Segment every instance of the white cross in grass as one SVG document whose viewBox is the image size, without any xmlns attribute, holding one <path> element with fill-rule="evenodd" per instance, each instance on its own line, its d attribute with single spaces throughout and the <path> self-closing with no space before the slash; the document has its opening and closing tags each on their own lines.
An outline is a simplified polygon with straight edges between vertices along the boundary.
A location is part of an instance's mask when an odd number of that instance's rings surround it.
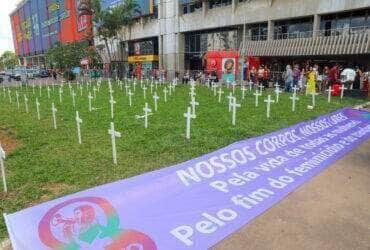
<svg viewBox="0 0 370 250">
<path fill-rule="evenodd" d="M 190 131 L 191 123 L 191 119 L 195 119 L 196 117 L 196 115 L 194 114 L 192 114 L 191 107 L 188 107 L 187 112 L 188 113 L 184 113 L 184 117 L 186 118 L 186 139 L 190 139 Z"/>
<path fill-rule="evenodd" d="M 270 118 L 270 109 L 271 103 L 274 103 L 275 101 L 271 99 L 271 95 L 268 95 L 268 98 L 263 101 L 267 103 L 267 111 L 266 109 L 267 113 L 266 114 L 267 118 Z"/>
<path fill-rule="evenodd" d="M 6 154 L 2 147 L 1 142 L 0 144 L 0 166 L 2 175 L 3 187 L 5 193 L 7 193 L 7 186 L 6 179 L 5 166 L 4 162 L 6 157 Z"/>
<path fill-rule="evenodd" d="M 115 131 L 114 123 L 113 122 L 109 123 L 111 124 L 110 129 L 108 129 L 108 134 L 111 135 L 112 151 L 113 160 L 114 164 L 117 164 L 117 159 L 116 142 L 116 137 L 120 137 L 122 136 L 120 132 Z"/>
</svg>

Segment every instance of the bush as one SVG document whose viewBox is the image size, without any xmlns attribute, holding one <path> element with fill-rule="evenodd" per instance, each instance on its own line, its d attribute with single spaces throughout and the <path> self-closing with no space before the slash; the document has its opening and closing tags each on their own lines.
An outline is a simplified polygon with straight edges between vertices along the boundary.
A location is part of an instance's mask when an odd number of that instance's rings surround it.
<svg viewBox="0 0 370 250">
<path fill-rule="evenodd" d="M 72 81 L 76 79 L 76 77 L 75 73 L 74 73 L 70 70 L 68 70 L 63 73 L 63 78 L 68 81 Z"/>
</svg>

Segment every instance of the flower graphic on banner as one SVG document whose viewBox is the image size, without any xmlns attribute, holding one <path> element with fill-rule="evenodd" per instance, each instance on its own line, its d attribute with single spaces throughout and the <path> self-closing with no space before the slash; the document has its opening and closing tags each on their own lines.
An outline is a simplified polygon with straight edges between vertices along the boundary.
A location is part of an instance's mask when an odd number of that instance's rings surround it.
<svg viewBox="0 0 370 250">
<path fill-rule="evenodd" d="M 127 229 L 121 229 L 119 216 L 111 204 L 105 199 L 97 197 L 85 197 L 81 198 L 77 198 L 65 201 L 51 208 L 44 216 L 41 220 L 38 227 L 39 237 L 43 244 L 52 249 L 65 250 L 96 249 L 119 250 L 123 249 L 142 250 L 157 250 L 156 245 L 150 237 L 143 233 L 135 230 Z"/>
</svg>

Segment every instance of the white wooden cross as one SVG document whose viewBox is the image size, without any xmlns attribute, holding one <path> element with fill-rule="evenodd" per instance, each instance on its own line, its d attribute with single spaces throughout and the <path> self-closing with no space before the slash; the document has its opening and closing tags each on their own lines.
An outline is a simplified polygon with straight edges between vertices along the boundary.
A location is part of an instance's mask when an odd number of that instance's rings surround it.
<svg viewBox="0 0 370 250">
<path fill-rule="evenodd" d="M 168 92 L 167 87 L 164 87 L 163 91 L 164 93 L 164 102 L 167 102 L 167 94 Z"/>
<path fill-rule="evenodd" d="M 178 84 L 178 79 L 179 78 L 175 77 L 172 83 L 173 87 L 173 90 L 175 93 L 176 87 Z"/>
<path fill-rule="evenodd" d="M 195 97 L 196 95 L 195 90 L 195 86 L 191 86 L 190 89 L 190 90 L 189 94 L 191 98 Z"/>
<path fill-rule="evenodd" d="M 291 97 L 289 97 L 292 101 L 292 112 L 295 112 L 296 102 L 296 101 L 300 99 L 297 97 L 295 91 Z"/>
<path fill-rule="evenodd" d="M 263 101 L 267 103 L 267 118 L 271 117 L 270 116 L 270 107 L 271 103 L 274 103 L 275 101 L 271 99 L 271 95 L 268 95 L 268 99 L 266 99 Z"/>
<path fill-rule="evenodd" d="M 280 92 L 281 94 L 282 92 L 279 87 L 276 87 L 276 89 L 274 91 L 276 95 L 276 99 L 275 100 L 277 104 L 279 101 Z"/>
<path fill-rule="evenodd" d="M 97 89 L 94 85 L 93 90 L 93 96 L 95 100 L 96 98 L 96 93 Z"/>
<path fill-rule="evenodd" d="M 81 85 L 79 87 L 80 91 L 80 95 L 82 98 L 83 92 L 83 86 Z"/>
<path fill-rule="evenodd" d="M 231 91 L 227 97 L 229 101 L 229 106 L 228 107 L 230 113 L 231 111 L 231 106 L 232 100 L 234 97 L 233 98 Z"/>
<path fill-rule="evenodd" d="M 331 96 L 333 91 L 334 93 L 334 91 L 331 86 L 328 87 L 330 88 L 326 90 L 328 93 L 328 103 L 332 102 L 331 101 Z"/>
<path fill-rule="evenodd" d="M 111 105 L 110 104 L 111 108 L 111 117 L 113 120 L 114 116 L 114 104 L 116 104 L 116 102 L 113 97 L 113 95 L 111 95 L 109 102 Z"/>
<path fill-rule="evenodd" d="M 192 114 L 195 115 L 196 115 L 196 106 L 199 106 L 199 102 L 196 102 L 194 97 L 193 97 L 190 103 L 190 104 L 192 108 Z"/>
<path fill-rule="evenodd" d="M 116 137 L 120 137 L 119 138 L 122 136 L 120 132 L 115 131 L 114 123 L 112 121 L 111 124 L 110 129 L 108 129 L 108 134 L 111 135 L 112 150 L 113 162 L 115 164 L 117 164 L 117 159 L 116 142 Z"/>
<path fill-rule="evenodd" d="M 257 88 L 256 91 L 253 95 L 255 95 L 255 107 L 258 107 L 259 100 L 259 96 L 262 96 L 262 93 L 259 92 Z"/>
<path fill-rule="evenodd" d="M 155 106 L 154 110 L 157 111 L 157 104 L 159 97 L 156 92 L 155 90 L 153 97 L 154 101 L 154 106 Z"/>
<path fill-rule="evenodd" d="M 249 88 L 250 93 L 252 90 L 253 82 L 251 80 L 248 82 Z"/>
<path fill-rule="evenodd" d="M 8 91 L 9 102 L 12 103 L 11 91 L 9 88 Z"/>
<path fill-rule="evenodd" d="M 128 89 L 131 87 L 129 85 L 125 84 L 125 89 L 126 97 L 128 94 Z"/>
<path fill-rule="evenodd" d="M 245 93 L 247 90 L 247 89 L 244 85 L 244 84 L 241 86 L 242 96 L 243 101 L 245 98 Z"/>
<path fill-rule="evenodd" d="M 19 100 L 19 94 L 17 90 L 16 92 L 16 96 L 17 108 L 19 111 L 20 107 Z"/>
<path fill-rule="evenodd" d="M 211 88 L 212 88 L 214 95 L 215 97 L 217 94 L 217 84 L 213 83 Z"/>
<path fill-rule="evenodd" d="M 51 90 L 49 86 L 47 86 L 47 89 L 48 99 L 50 99 L 50 92 Z"/>
<path fill-rule="evenodd" d="M 37 117 L 39 121 L 40 119 L 40 109 L 39 111 L 40 104 L 37 97 L 36 98 L 36 102 L 35 100 L 36 105 Z"/>
<path fill-rule="evenodd" d="M 26 95 L 27 94 L 24 94 L 24 98 L 25 108 L 26 113 L 30 112 L 29 111 L 28 104 L 28 99 Z"/>
<path fill-rule="evenodd" d="M 5 166 L 4 162 L 6 157 L 6 154 L 2 147 L 1 142 L 0 144 L 0 166 L 2 175 L 3 187 L 5 193 L 7 193 L 6 174 L 5 176 Z"/>
<path fill-rule="evenodd" d="M 235 96 L 232 100 L 231 107 L 232 105 L 232 126 L 233 124 L 235 127 L 236 122 L 236 112 L 237 108 L 240 108 L 241 106 L 241 104 L 237 104 L 237 101 Z"/>
<path fill-rule="evenodd" d="M 151 95 L 153 92 L 153 86 L 154 88 L 153 82 L 151 82 L 150 87 Z"/>
<path fill-rule="evenodd" d="M 81 123 L 82 125 L 82 120 L 79 116 L 79 112 L 77 111 L 76 110 L 76 115 L 75 119 L 76 121 L 77 133 L 78 143 L 81 144 L 82 144 L 81 134 L 80 125 Z"/>
<path fill-rule="evenodd" d="M 131 92 L 131 89 L 129 89 L 128 93 L 129 101 L 129 105 L 131 108 L 132 104 L 132 96 L 135 94 Z"/>
<path fill-rule="evenodd" d="M 69 88 L 70 94 L 71 96 L 72 92 L 72 87 L 71 82 L 67 81 L 69 82 L 67 83 Z"/>
<path fill-rule="evenodd" d="M 136 114 L 136 119 L 140 119 L 144 118 L 144 127 L 147 128 L 148 126 L 148 116 L 153 114 L 151 112 L 152 110 L 148 107 L 148 103 L 145 103 L 145 107 L 143 109 L 144 113 L 145 114 L 141 116 L 137 115 Z"/>
<path fill-rule="evenodd" d="M 262 95 L 262 92 L 264 88 L 265 87 L 261 84 L 257 87 L 260 88 L 260 92 Z"/>
<path fill-rule="evenodd" d="M 60 85 L 59 90 L 59 102 L 62 103 L 62 99 L 63 89 Z"/>
<path fill-rule="evenodd" d="M 175 77 L 172 82 L 172 84 L 176 87 L 178 82 L 178 78 L 176 77 Z"/>
<path fill-rule="evenodd" d="M 232 92 L 234 96 L 235 92 L 236 83 L 234 80 L 231 85 L 232 85 Z"/>
<path fill-rule="evenodd" d="M 344 95 L 344 90 L 347 90 L 349 88 L 345 88 L 344 84 L 342 84 L 340 88 L 341 92 L 340 97 L 342 100 Z"/>
<path fill-rule="evenodd" d="M 118 84 L 121 90 L 123 90 L 123 83 L 119 80 L 118 79 Z"/>
<path fill-rule="evenodd" d="M 110 87 L 109 92 L 110 98 L 114 97 L 113 96 L 114 90 L 113 91 L 112 87 Z"/>
<path fill-rule="evenodd" d="M 191 123 L 191 119 L 195 119 L 196 117 L 196 115 L 191 113 L 191 107 L 188 107 L 187 112 L 188 113 L 184 113 L 184 117 L 186 118 L 186 139 L 190 139 L 190 131 Z"/>
<path fill-rule="evenodd" d="M 317 94 L 318 96 L 318 93 L 314 92 L 311 93 L 312 99 L 312 106 L 315 107 L 316 105 L 316 98 L 315 98 Z"/>
<path fill-rule="evenodd" d="M 73 107 L 75 108 L 76 107 L 76 103 L 75 100 L 76 94 L 74 90 L 72 90 L 72 94 L 70 95 L 72 95 L 72 99 Z"/>
<path fill-rule="evenodd" d="M 171 84 L 169 84 L 169 94 L 171 97 L 172 94 L 172 90 L 173 92 L 174 86 Z"/>
<path fill-rule="evenodd" d="M 55 108 L 54 101 L 52 104 L 52 111 L 53 123 L 54 129 L 57 129 L 56 115 L 57 109 Z"/>
<path fill-rule="evenodd" d="M 133 83 L 133 91 L 136 92 L 136 86 L 137 84 L 136 79 Z M 142 79 L 141 81 L 141 87 L 142 85 Z"/>
<path fill-rule="evenodd" d="M 91 92 L 89 92 L 88 99 L 89 108 L 89 112 L 92 112 L 92 103 L 93 95 L 92 97 Z"/>
<path fill-rule="evenodd" d="M 275 89 L 278 89 L 280 86 L 277 80 L 276 83 L 274 85 Z"/>
<path fill-rule="evenodd" d="M 146 99 L 146 93 L 147 87 L 145 85 L 142 87 L 144 99 Z"/>
<path fill-rule="evenodd" d="M 300 89 L 296 86 L 295 85 L 292 89 L 294 93 L 298 93 L 296 92 Z"/>
<path fill-rule="evenodd" d="M 222 95 L 224 92 L 223 90 L 222 92 L 222 88 L 221 85 L 218 91 L 218 102 L 221 103 L 221 99 Z"/>
</svg>

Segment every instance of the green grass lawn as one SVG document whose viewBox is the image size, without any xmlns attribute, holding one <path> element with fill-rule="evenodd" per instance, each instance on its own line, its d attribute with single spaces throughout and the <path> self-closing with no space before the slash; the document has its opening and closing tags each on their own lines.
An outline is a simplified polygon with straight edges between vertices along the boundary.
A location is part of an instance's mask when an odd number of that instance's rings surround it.
<svg viewBox="0 0 370 250">
<path fill-rule="evenodd" d="M 68 86 L 64 86 L 63 104 L 59 103 L 58 87 L 51 94 L 48 100 L 46 88 L 42 88 L 42 96 L 40 100 L 41 121 L 37 120 L 34 98 L 40 94 L 36 88 L 36 96 L 32 95 L 32 88 L 20 90 L 20 111 L 15 101 L 15 88 L 12 88 L 13 104 L 9 103 L 8 95 L 4 98 L 0 87 L 0 132 L 14 137 L 20 145 L 6 160 L 6 168 L 9 193 L 5 195 L 0 191 L 1 198 L 0 211 L 9 213 L 67 194 L 102 184 L 133 176 L 188 160 L 227 145 L 236 141 L 260 135 L 292 125 L 300 121 L 307 120 L 343 107 L 361 103 L 362 100 L 346 98 L 341 102 L 337 97 L 333 98 L 331 104 L 327 103 L 326 96 L 317 96 L 317 107 L 313 110 L 308 110 L 307 105 L 311 103 L 311 98 L 300 94 L 295 113 L 291 113 L 291 102 L 288 94 L 282 94 L 279 103 L 271 105 L 271 119 L 266 119 L 266 106 L 263 101 L 270 92 L 264 91 L 258 108 L 254 108 L 254 96 L 248 91 L 245 100 L 241 100 L 241 90 L 237 89 L 237 101 L 243 105 L 237 112 L 237 123 L 235 127 L 231 125 L 231 115 L 228 111 L 228 100 L 224 97 L 231 91 L 226 89 L 221 104 L 207 87 L 197 87 L 196 98 L 200 104 L 197 108 L 197 118 L 192 120 L 191 141 L 185 139 L 185 120 L 184 115 L 190 102 L 188 86 L 178 86 L 172 96 L 168 96 L 168 102 L 164 104 L 163 87 L 158 87 L 157 92 L 160 96 L 158 111 L 149 117 L 149 129 L 144 129 L 143 120 L 136 120 L 135 115 L 142 114 L 145 101 L 139 85 L 133 98 L 133 106 L 129 108 L 128 99 L 118 85 L 114 85 L 114 96 L 116 101 L 114 122 L 117 131 L 122 132 L 122 138 L 117 138 L 117 149 L 118 165 L 114 165 L 112 161 L 111 143 L 108 131 L 111 122 L 108 87 L 105 83 L 101 88 L 93 105 L 97 110 L 90 113 L 88 107 L 87 90 L 85 86 L 83 97 L 77 89 L 77 108 L 83 121 L 82 128 L 82 145 L 77 144 L 75 114 Z M 51 108 L 52 99 L 56 103 L 58 129 L 54 130 L 52 123 Z M 25 112 L 23 97 L 24 92 L 28 94 L 30 113 Z M 2 216 L 0 222 L 0 239 L 7 235 Z M 154 111 L 153 99 L 148 86 L 147 101 Z"/>
</svg>

